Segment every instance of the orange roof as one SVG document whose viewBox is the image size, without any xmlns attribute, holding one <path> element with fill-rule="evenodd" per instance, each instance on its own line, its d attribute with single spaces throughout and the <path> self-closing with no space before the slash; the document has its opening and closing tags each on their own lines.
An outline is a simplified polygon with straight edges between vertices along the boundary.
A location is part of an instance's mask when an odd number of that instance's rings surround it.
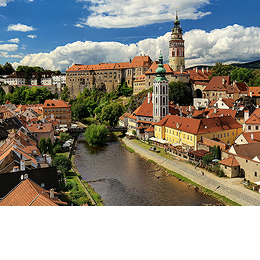
<svg viewBox="0 0 260 260">
<path fill-rule="evenodd" d="M 143 74 L 141 75 L 134 80 L 134 82 L 141 82 L 145 81 L 145 74 Z"/>
<path fill-rule="evenodd" d="M 168 115 L 155 125 L 169 127 L 174 129 L 178 129 L 182 131 L 194 134 L 202 134 L 206 133 L 217 132 L 225 130 L 232 129 L 242 128 L 242 124 L 241 126 L 235 119 L 230 116 L 221 117 L 215 118 L 210 118 L 196 119 L 184 117 L 175 116 L 171 115 Z"/>
<path fill-rule="evenodd" d="M 212 77 L 209 83 L 205 89 L 203 90 L 206 91 L 226 91 L 226 86 L 231 84 L 230 76 L 215 76 L 217 77 Z M 224 78 L 225 80 L 225 84 L 222 84 L 222 79 Z"/>
<path fill-rule="evenodd" d="M 206 116 L 210 117 L 214 117 L 227 116 L 233 116 L 231 117 L 235 118 L 237 112 L 236 110 L 228 109 L 217 109 L 216 114 L 215 111 L 214 113 L 215 109 L 210 109 L 208 115 Z"/>
<path fill-rule="evenodd" d="M 252 96 L 255 97 L 260 97 L 260 87 L 249 87 L 248 91 L 248 95 L 249 97 L 251 92 L 252 92 Z"/>
<path fill-rule="evenodd" d="M 68 72 L 77 71 L 104 70 L 122 69 L 129 68 L 144 67 L 148 67 L 151 65 L 152 61 L 149 56 L 135 56 L 131 62 L 113 63 L 101 63 L 94 65 L 87 65 L 75 64 L 67 70 L 65 71 Z"/>
<path fill-rule="evenodd" d="M 121 117 L 120 115 L 119 120 L 124 121 L 124 118 L 128 118 L 130 115 L 130 113 L 126 113 L 128 112 L 124 113 Z"/>
<path fill-rule="evenodd" d="M 68 104 L 68 102 L 63 101 L 65 100 L 60 99 L 56 100 L 54 99 L 52 100 L 45 100 L 44 105 L 43 104 L 42 108 L 60 107 L 65 108 L 71 107 L 72 106 Z"/>
<path fill-rule="evenodd" d="M 67 205 L 67 203 L 61 201 L 57 198 L 51 199 L 48 191 L 42 188 L 37 184 L 31 180 L 27 178 L 21 182 L 0 201 L 0 206 L 50 206 Z"/>
<path fill-rule="evenodd" d="M 153 111 L 152 96 L 152 92 L 151 95 L 151 99 L 149 103 L 148 102 L 148 95 L 142 105 L 140 106 L 138 111 L 136 112 L 135 112 L 137 116 L 140 116 L 153 117 Z"/>
<path fill-rule="evenodd" d="M 48 133 L 52 132 L 54 128 L 53 127 L 52 123 L 46 123 L 44 124 L 30 124 L 27 126 L 28 130 L 32 133 L 37 133 L 41 132 L 44 133 Z"/>
<path fill-rule="evenodd" d="M 260 108 L 256 108 L 249 118 L 245 121 L 245 124 L 260 124 Z"/>
<path fill-rule="evenodd" d="M 231 167 L 236 167 L 240 166 L 238 162 L 234 156 L 232 156 L 230 157 L 225 159 L 219 162 L 221 164 Z"/>
<path fill-rule="evenodd" d="M 260 132 L 251 132 L 247 133 L 244 132 L 240 134 L 243 135 L 246 140 L 248 143 L 252 143 L 259 142 L 260 140 Z"/>
<path fill-rule="evenodd" d="M 190 69 L 186 71 L 190 73 L 190 77 L 191 81 L 208 81 L 209 76 L 211 76 L 211 71 L 210 69 L 208 73 L 206 69 L 204 69 L 204 73 L 203 74 L 202 70 L 198 70 L 198 74 L 195 69 Z"/>
<path fill-rule="evenodd" d="M 156 74 L 156 70 L 158 67 L 159 61 L 154 61 L 152 65 L 150 67 L 145 73 L 145 75 L 154 74 Z M 174 73 L 172 69 L 169 65 L 170 64 L 164 64 L 164 67 L 166 71 L 166 74 L 169 73 L 173 74 Z"/>
<path fill-rule="evenodd" d="M 144 131 L 146 132 L 154 132 L 154 129 L 151 125 L 149 128 Z"/>
</svg>

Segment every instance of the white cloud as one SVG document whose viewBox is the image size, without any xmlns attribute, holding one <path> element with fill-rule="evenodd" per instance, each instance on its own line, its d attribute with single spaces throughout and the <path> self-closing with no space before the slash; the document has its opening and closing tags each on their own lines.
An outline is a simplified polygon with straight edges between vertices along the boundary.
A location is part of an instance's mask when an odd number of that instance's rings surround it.
<svg viewBox="0 0 260 260">
<path fill-rule="evenodd" d="M 28 38 L 34 39 L 38 36 L 35 35 L 27 35 Z"/>
<path fill-rule="evenodd" d="M 17 65 L 41 66 L 47 69 L 66 71 L 67 67 L 74 63 L 87 64 L 96 64 L 102 62 L 125 62 L 137 55 L 144 54 L 149 55 L 153 60 L 157 60 L 161 50 L 164 57 L 164 63 L 168 62 L 169 42 L 171 35 L 170 31 L 164 35 L 154 39 L 149 38 L 138 42 L 135 44 L 124 44 L 117 42 L 92 42 L 88 41 L 84 42 L 79 41 L 58 47 L 49 53 L 27 54 Z M 192 30 L 184 34 L 185 44 L 186 67 L 197 65 L 202 65 L 206 64 L 210 65 L 219 62 L 224 62 L 233 61 L 240 62 L 260 59 L 260 49 L 259 45 L 260 39 L 260 27 L 250 27 L 244 28 L 243 26 L 233 25 L 225 28 L 213 30 L 209 32 L 202 30 Z"/>
<path fill-rule="evenodd" d="M 8 2 L 15 1 L 13 0 L 0 0 L 0 8 L 1 6 L 4 7 L 6 6 Z"/>
<path fill-rule="evenodd" d="M 9 25 L 7 31 L 19 31 L 24 32 L 36 30 L 36 29 L 31 26 L 29 26 L 18 23 L 19 24 L 14 25 L 14 24 Z"/>
<path fill-rule="evenodd" d="M 202 6 L 210 3 L 210 0 L 164 0 L 163 2 L 156 0 L 105 0 L 78 0 L 78 2 L 87 2 L 89 6 L 85 5 L 84 7 L 91 13 L 86 19 L 82 18 L 79 24 L 92 27 L 103 28 L 128 28 L 141 26 L 150 24 L 168 22 L 175 19 L 175 11 L 178 6 L 179 14 L 182 20 L 185 19 L 198 19 L 211 13 L 200 10 Z"/>
<path fill-rule="evenodd" d="M 8 40 L 8 42 L 15 43 L 19 43 L 20 42 L 19 38 L 16 38 Z"/>
<path fill-rule="evenodd" d="M 18 47 L 18 45 L 14 44 L 0 44 L 0 50 L 9 51 L 16 51 Z"/>
</svg>

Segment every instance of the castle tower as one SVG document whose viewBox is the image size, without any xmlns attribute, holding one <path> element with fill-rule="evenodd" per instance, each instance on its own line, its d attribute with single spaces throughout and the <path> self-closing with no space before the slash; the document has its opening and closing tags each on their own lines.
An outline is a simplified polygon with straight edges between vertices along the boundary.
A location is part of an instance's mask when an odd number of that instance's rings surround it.
<svg viewBox="0 0 260 260">
<path fill-rule="evenodd" d="M 165 76 L 166 71 L 163 64 L 163 57 L 161 54 L 159 57 L 159 62 L 157 70 L 156 68 L 156 73 L 157 75 L 153 83 L 153 93 L 152 97 L 153 101 L 153 120 L 154 122 L 158 122 L 168 114 L 169 114 L 169 84 L 167 79 Z"/>
<path fill-rule="evenodd" d="M 185 65 L 184 46 L 184 41 L 182 37 L 182 29 L 180 25 L 180 21 L 178 19 L 178 15 L 176 10 L 176 19 L 174 22 L 174 26 L 172 29 L 171 39 L 169 42 L 169 65 L 173 70 L 174 71 L 180 71 L 185 69 Z"/>
</svg>

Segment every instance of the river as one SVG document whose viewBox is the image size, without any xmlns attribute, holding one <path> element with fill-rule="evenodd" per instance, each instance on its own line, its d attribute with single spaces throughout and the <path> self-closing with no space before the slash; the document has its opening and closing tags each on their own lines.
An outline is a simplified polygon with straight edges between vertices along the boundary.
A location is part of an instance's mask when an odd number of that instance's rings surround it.
<svg viewBox="0 0 260 260">
<path fill-rule="evenodd" d="M 194 187 L 190 187 L 185 183 L 172 176 L 167 176 L 167 174 L 157 166 L 152 163 L 148 162 L 138 154 L 129 152 L 126 148 L 122 147 L 119 141 L 114 141 L 108 142 L 106 146 L 97 148 L 91 147 L 82 139 L 82 134 L 79 138 L 77 148 L 75 152 L 75 164 L 84 181 L 90 181 L 90 185 L 94 188 L 96 192 L 100 194 L 106 206 L 153 206 L 160 205 L 165 206 L 169 205 L 178 206 L 194 206 L 204 204 L 210 204 L 215 205 L 219 204 L 216 200 L 211 197 L 195 191 Z"/>
</svg>

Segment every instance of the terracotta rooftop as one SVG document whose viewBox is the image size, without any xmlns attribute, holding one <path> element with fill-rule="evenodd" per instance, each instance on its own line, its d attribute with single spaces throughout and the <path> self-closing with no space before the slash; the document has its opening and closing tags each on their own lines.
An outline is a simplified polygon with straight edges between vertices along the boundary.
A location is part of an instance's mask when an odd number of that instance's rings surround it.
<svg viewBox="0 0 260 260">
<path fill-rule="evenodd" d="M 229 153 L 233 153 L 232 150 L 233 148 L 234 150 L 236 155 L 251 159 L 254 159 L 256 156 L 260 158 L 260 142 L 255 142 L 257 143 L 252 143 L 240 145 L 234 145 L 229 149 Z"/>
<path fill-rule="evenodd" d="M 209 117 L 215 117 L 228 116 L 232 116 L 234 119 L 236 116 L 237 111 L 236 110 L 228 109 L 217 109 L 216 113 L 215 114 L 215 109 L 210 109 L 208 114 L 206 115 Z"/>
<path fill-rule="evenodd" d="M 190 73 L 190 77 L 191 81 L 195 82 L 196 81 L 200 81 L 198 82 L 204 81 L 208 81 L 209 76 L 211 76 L 211 71 L 210 69 L 208 73 L 206 69 L 204 69 L 204 74 L 202 70 L 198 70 L 198 72 L 196 72 L 196 69 L 193 69 L 189 70 L 185 70 Z"/>
<path fill-rule="evenodd" d="M 260 142 L 260 132 L 252 132 L 246 133 L 244 132 L 239 135 L 243 135 L 243 136 L 246 140 L 249 143 L 253 143 Z M 238 137 L 239 139 L 239 136 Z"/>
<path fill-rule="evenodd" d="M 45 100 L 44 104 L 43 104 L 42 108 L 46 108 L 57 107 L 68 108 L 72 106 L 67 102 L 61 99 L 56 99 L 58 100 Z"/>
<path fill-rule="evenodd" d="M 240 166 L 238 162 L 234 156 L 232 156 L 230 157 L 225 159 L 219 162 L 221 164 L 231 167 L 236 167 Z"/>
<path fill-rule="evenodd" d="M 159 61 L 154 61 L 152 65 L 150 67 L 145 73 L 145 75 L 154 74 L 156 74 L 156 70 L 158 67 Z M 166 71 L 166 75 L 167 74 L 171 73 L 172 74 L 174 73 L 172 69 L 169 65 L 170 64 L 165 63 L 167 64 L 163 64 Z"/>
<path fill-rule="evenodd" d="M 251 91 L 252 93 L 252 97 L 260 97 L 260 87 L 249 87 L 248 92 L 248 96 L 250 96 L 251 95 Z"/>
<path fill-rule="evenodd" d="M 260 108 L 256 108 L 249 118 L 245 121 L 245 124 L 260 124 Z"/>
<path fill-rule="evenodd" d="M 42 188 L 37 184 L 28 178 L 22 181 L 7 194 L 0 202 L 0 206 L 56 206 L 67 205 L 67 203 L 65 202 L 60 201 L 59 199 L 54 197 L 54 199 L 50 198 L 50 192 Z"/>
<path fill-rule="evenodd" d="M 174 129 L 178 129 L 182 131 L 194 134 L 201 134 L 208 133 L 217 132 L 225 130 L 232 129 L 242 128 L 242 124 L 241 126 L 235 119 L 230 116 L 226 116 L 217 118 L 210 118 L 196 119 L 184 117 L 175 116 L 171 115 L 168 115 L 155 125 L 169 127 Z"/>
<path fill-rule="evenodd" d="M 206 91 L 226 91 L 227 87 L 227 85 L 231 85 L 231 83 L 230 76 L 214 76 L 216 77 L 212 77 L 209 83 L 205 89 L 203 90 Z M 225 82 L 226 83 L 222 84 L 223 83 L 222 81 L 224 77 Z"/>
<path fill-rule="evenodd" d="M 152 96 L 152 92 L 151 94 L 151 98 L 149 104 L 148 101 L 148 95 L 142 105 L 140 106 L 138 111 L 136 112 L 135 112 L 137 116 L 153 117 L 153 111 Z"/>
<path fill-rule="evenodd" d="M 89 71 L 93 70 L 95 71 L 100 70 L 104 70 L 123 69 L 129 68 L 146 67 L 150 67 L 152 63 L 152 61 L 150 57 L 148 56 L 135 56 L 131 62 L 113 63 L 101 63 L 93 65 L 87 65 L 75 64 L 67 70 L 66 71 L 66 72 L 83 71 Z"/>
<path fill-rule="evenodd" d="M 53 128 L 53 127 L 52 123 L 47 123 L 43 124 L 28 124 L 27 129 L 28 127 L 28 130 L 32 133 L 37 133 L 41 132 L 44 133 L 48 133 L 52 132 Z"/>
</svg>

